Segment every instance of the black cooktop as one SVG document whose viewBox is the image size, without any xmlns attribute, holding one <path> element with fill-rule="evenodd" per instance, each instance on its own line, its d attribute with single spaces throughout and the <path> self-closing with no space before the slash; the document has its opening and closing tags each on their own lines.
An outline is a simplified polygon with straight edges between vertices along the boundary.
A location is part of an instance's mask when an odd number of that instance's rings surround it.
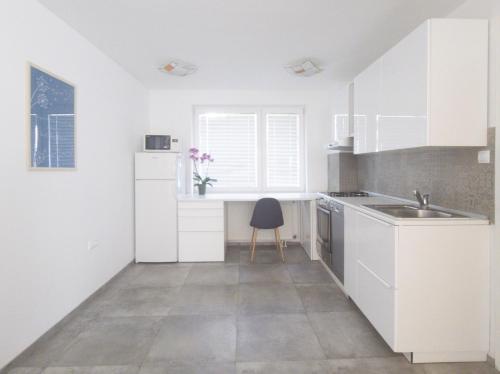
<svg viewBox="0 0 500 374">
<path fill-rule="evenodd" d="M 324 192 L 323 194 L 333 197 L 367 197 L 370 195 L 366 192 L 358 191 L 337 191 L 333 192 Z"/>
</svg>

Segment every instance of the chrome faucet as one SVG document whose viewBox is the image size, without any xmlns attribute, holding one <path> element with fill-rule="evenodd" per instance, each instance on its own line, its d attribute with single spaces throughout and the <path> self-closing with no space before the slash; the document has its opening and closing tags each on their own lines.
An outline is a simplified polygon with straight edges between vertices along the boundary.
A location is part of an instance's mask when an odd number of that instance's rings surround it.
<svg viewBox="0 0 500 374">
<path fill-rule="evenodd" d="M 419 204 L 421 210 L 422 209 L 428 209 L 429 207 L 430 199 L 430 195 L 428 194 L 424 194 L 422 195 L 418 190 L 414 190 L 414 194 Z"/>
</svg>

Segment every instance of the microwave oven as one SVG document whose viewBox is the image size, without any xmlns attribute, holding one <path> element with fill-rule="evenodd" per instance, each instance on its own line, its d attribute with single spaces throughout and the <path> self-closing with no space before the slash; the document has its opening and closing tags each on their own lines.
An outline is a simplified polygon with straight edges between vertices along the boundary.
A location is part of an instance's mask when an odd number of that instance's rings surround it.
<svg viewBox="0 0 500 374">
<path fill-rule="evenodd" d="M 180 147 L 178 138 L 174 138 L 170 135 L 164 135 L 148 134 L 144 136 L 144 149 L 143 147 L 144 152 L 180 152 Z"/>
</svg>

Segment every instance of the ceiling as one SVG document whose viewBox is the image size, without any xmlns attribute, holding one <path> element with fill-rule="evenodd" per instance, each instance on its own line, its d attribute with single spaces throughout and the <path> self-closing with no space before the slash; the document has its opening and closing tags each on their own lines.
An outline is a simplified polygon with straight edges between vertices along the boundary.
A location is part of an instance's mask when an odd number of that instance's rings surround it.
<svg viewBox="0 0 500 374">
<path fill-rule="evenodd" d="M 38 0 L 98 47 L 150 89 L 327 89 L 337 82 L 348 80 L 427 18 L 444 16 L 465 0 L 78 0 Z M 284 70 L 283 66 L 298 59 L 310 57 L 324 69 L 321 73 L 309 78 L 292 76 Z M 179 59 L 198 65 L 198 72 L 188 77 L 169 76 L 158 71 L 158 67 L 173 58 Z"/>
</svg>

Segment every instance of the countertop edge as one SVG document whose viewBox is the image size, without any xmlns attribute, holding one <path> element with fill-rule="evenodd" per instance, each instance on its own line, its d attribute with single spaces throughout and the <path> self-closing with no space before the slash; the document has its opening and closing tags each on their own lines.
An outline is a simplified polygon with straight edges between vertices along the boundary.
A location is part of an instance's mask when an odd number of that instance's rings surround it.
<svg viewBox="0 0 500 374">
<path fill-rule="evenodd" d="M 408 200 L 401 199 L 384 196 L 376 195 L 374 196 L 357 198 L 355 197 L 345 198 L 327 197 L 330 199 L 350 208 L 357 210 L 365 214 L 396 226 L 443 226 L 466 225 L 489 225 L 490 221 L 486 218 L 478 217 L 477 215 L 466 212 L 453 211 L 468 216 L 465 218 L 416 218 L 401 218 L 399 219 L 363 206 L 364 204 L 368 204 L 368 202 L 359 203 L 359 199 L 376 199 L 378 203 L 394 204 L 403 202 L 408 204 Z M 318 193 L 318 196 L 323 197 L 326 195 Z M 441 209 L 450 211 L 452 210 L 439 207 Z"/>
</svg>

